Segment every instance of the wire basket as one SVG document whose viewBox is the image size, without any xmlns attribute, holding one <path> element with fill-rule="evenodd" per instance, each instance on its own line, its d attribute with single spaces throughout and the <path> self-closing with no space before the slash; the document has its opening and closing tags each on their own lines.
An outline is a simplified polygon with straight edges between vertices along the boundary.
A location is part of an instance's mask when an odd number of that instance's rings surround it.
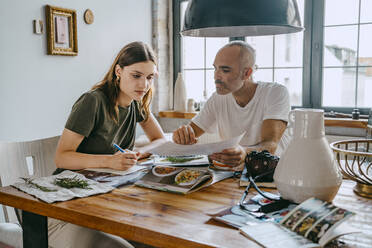
<svg viewBox="0 0 372 248">
<path fill-rule="evenodd" d="M 358 182 L 354 188 L 354 192 L 361 196 L 365 197 L 372 198 L 372 139 L 359 139 L 357 140 L 350 140 L 338 141 L 331 144 L 331 147 L 335 154 L 335 158 L 342 173 L 345 177 Z"/>
</svg>

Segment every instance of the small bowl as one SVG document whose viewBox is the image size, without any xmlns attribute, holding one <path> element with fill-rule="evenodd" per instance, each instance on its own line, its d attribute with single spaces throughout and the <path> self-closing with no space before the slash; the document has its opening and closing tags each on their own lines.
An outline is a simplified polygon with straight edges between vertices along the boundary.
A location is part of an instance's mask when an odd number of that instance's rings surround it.
<svg viewBox="0 0 372 248">
<path fill-rule="evenodd" d="M 222 163 L 214 160 L 212 162 L 214 167 L 220 170 L 232 170 L 233 166 L 225 164 Z"/>
<path fill-rule="evenodd" d="M 186 169 L 180 172 L 179 172 L 175 178 L 175 182 L 177 185 L 184 186 L 192 185 L 193 184 L 202 176 L 203 172 L 199 170 L 190 169 Z"/>
<path fill-rule="evenodd" d="M 173 175 L 181 171 L 184 168 L 179 168 L 167 166 L 159 165 L 154 167 L 153 166 L 152 173 L 156 176 L 163 177 Z"/>
</svg>

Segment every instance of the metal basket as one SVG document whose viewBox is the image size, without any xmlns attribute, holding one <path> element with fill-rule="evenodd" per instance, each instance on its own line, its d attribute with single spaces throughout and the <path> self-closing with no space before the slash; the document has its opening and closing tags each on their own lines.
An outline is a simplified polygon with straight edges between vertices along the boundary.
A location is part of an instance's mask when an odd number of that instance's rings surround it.
<svg viewBox="0 0 372 248">
<path fill-rule="evenodd" d="M 331 147 L 335 154 L 335 158 L 342 173 L 345 177 L 358 182 L 354 188 L 354 192 L 361 196 L 365 197 L 372 198 L 372 139 L 359 139 L 357 140 L 350 140 L 338 141 L 331 144 Z"/>
</svg>

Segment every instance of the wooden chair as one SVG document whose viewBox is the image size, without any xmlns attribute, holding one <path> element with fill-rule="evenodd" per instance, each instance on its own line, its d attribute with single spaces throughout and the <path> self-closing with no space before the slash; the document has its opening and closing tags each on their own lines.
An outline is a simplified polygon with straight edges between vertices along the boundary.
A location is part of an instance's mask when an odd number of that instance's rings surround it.
<svg viewBox="0 0 372 248">
<path fill-rule="evenodd" d="M 19 177 L 28 177 L 33 176 L 38 177 L 51 175 L 56 168 L 54 161 L 55 152 L 60 136 L 55 136 L 55 137 L 23 142 L 0 142 L 0 186 L 7 186 L 19 180 Z M 0 244 L 3 243 L 15 247 L 22 247 L 22 229 L 18 223 L 18 219 L 13 208 L 0 205 L 2 208 L 4 223 L 0 223 Z"/>
</svg>

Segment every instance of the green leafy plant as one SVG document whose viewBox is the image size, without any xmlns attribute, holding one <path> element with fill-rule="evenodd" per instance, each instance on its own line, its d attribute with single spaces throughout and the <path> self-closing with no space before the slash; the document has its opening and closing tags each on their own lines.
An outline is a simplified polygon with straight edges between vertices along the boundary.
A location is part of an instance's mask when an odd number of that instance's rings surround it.
<svg viewBox="0 0 372 248">
<path fill-rule="evenodd" d="M 77 176 L 72 177 L 74 178 L 56 178 L 54 182 L 54 184 L 55 184 L 61 187 L 70 189 L 71 188 L 76 188 L 89 189 L 93 189 L 89 187 L 89 184 L 87 180 L 85 180 L 77 178 Z"/>
<path fill-rule="evenodd" d="M 33 182 L 33 179 L 29 178 L 24 178 L 22 177 L 20 178 L 24 180 L 26 184 L 41 190 L 45 192 L 54 192 L 58 190 L 55 189 L 51 189 L 47 187 L 39 185 L 38 184 Z"/>
<path fill-rule="evenodd" d="M 172 157 L 170 156 L 166 158 L 162 161 L 168 161 L 174 163 L 183 163 L 188 162 L 194 160 L 200 159 L 203 157 L 192 157 L 188 158 L 180 157 Z"/>
</svg>

